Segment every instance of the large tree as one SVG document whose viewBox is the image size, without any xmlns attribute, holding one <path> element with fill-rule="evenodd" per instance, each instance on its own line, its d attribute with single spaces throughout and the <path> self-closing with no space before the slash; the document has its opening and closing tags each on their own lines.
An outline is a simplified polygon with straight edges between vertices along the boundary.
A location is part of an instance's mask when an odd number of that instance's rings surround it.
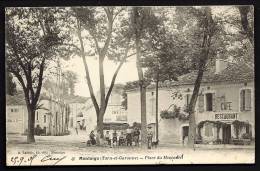
<svg viewBox="0 0 260 171">
<path fill-rule="evenodd" d="M 127 10 L 122 7 L 81 7 L 79 8 L 73 8 L 75 25 L 74 29 L 77 35 L 79 43 L 78 42 L 79 48 L 76 46 L 78 53 L 82 58 L 85 69 L 86 77 L 91 99 L 96 112 L 97 120 L 97 128 L 101 133 L 101 137 L 103 137 L 103 120 L 109 99 L 115 83 L 115 81 L 119 71 L 123 64 L 129 56 L 128 53 L 130 47 L 130 43 L 131 35 L 129 28 L 129 24 Z M 87 58 L 92 56 L 98 57 L 99 83 L 100 99 L 98 101 L 93 89 L 88 66 Z M 116 68 L 111 81 L 107 93 L 106 91 L 104 71 L 104 62 L 106 58 L 114 61 L 118 64 Z M 86 46 L 91 47 L 88 52 Z"/>
<path fill-rule="evenodd" d="M 6 44 L 6 61 L 7 71 L 13 74 L 18 80 L 23 90 L 25 96 L 25 100 L 28 112 L 28 125 L 27 142 L 30 143 L 35 142 L 34 134 L 35 118 L 35 112 L 37 109 L 43 81 L 44 77 L 44 71 L 50 60 L 57 55 L 59 45 L 62 45 L 64 38 L 57 25 L 57 18 L 59 9 L 55 8 L 6 8 L 6 21 L 5 25 L 6 35 L 5 46 Z"/>
<path fill-rule="evenodd" d="M 178 12 L 183 12 L 182 10 L 185 10 L 190 18 L 193 19 L 192 33 L 190 36 L 189 41 L 190 47 L 194 48 L 191 55 L 193 64 L 197 70 L 197 76 L 194 85 L 194 87 L 190 102 L 188 106 L 189 120 L 188 146 L 193 147 L 195 142 L 196 134 L 196 130 L 195 107 L 199 93 L 201 83 L 204 71 L 206 70 L 208 61 L 213 57 L 216 52 L 215 49 L 212 48 L 217 41 L 217 36 L 215 36 L 218 30 L 217 22 L 213 18 L 212 13 L 210 7 L 206 7 L 196 8 L 193 7 L 189 8 L 185 8 L 180 11 Z"/>
<path fill-rule="evenodd" d="M 150 7 L 132 7 L 131 16 L 131 29 L 133 33 L 134 46 L 136 53 L 136 65 L 139 79 L 138 83 L 140 91 L 141 114 L 141 128 L 142 136 L 141 136 L 143 144 L 145 144 L 147 140 L 147 132 L 146 109 L 146 88 L 150 81 L 149 79 L 145 77 L 145 72 L 144 74 L 143 68 L 147 68 L 151 60 L 150 61 L 151 56 L 155 54 L 155 51 L 161 39 L 160 38 L 163 33 L 163 26 L 159 26 L 163 23 L 159 21 L 161 18 L 155 15 L 153 11 L 154 9 Z"/>
<path fill-rule="evenodd" d="M 253 6 L 238 6 L 239 11 L 241 20 L 242 32 L 242 34 L 245 34 L 248 38 L 251 44 L 254 45 L 254 29 L 253 31 L 254 27 L 253 23 L 254 18 L 253 11 Z"/>
<path fill-rule="evenodd" d="M 156 113 L 156 140 L 159 141 L 158 117 L 158 103 L 159 95 L 158 91 L 159 87 L 159 83 L 166 81 L 173 81 L 171 80 L 177 81 L 179 75 L 186 74 L 189 70 L 185 62 L 185 58 L 181 44 L 175 36 L 171 34 L 167 34 L 164 30 L 162 33 L 157 33 L 157 38 L 151 38 L 151 52 L 144 59 L 147 69 L 145 72 L 145 77 L 151 82 L 155 83 L 155 87 Z"/>
</svg>

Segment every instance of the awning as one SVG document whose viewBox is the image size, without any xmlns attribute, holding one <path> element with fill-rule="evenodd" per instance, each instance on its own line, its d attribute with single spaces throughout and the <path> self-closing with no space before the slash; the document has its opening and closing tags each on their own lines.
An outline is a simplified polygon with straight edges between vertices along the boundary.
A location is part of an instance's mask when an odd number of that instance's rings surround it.
<svg viewBox="0 0 260 171">
<path fill-rule="evenodd" d="M 130 126 L 129 125 L 128 123 L 119 123 L 113 122 L 107 123 L 108 122 L 104 123 L 103 122 L 104 130 L 119 130 L 126 129 Z"/>
</svg>

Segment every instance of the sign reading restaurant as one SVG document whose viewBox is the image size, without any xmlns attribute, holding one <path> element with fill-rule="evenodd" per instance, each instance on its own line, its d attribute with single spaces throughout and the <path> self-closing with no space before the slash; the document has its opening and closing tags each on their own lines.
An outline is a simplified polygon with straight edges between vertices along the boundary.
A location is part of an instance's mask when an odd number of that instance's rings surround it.
<svg viewBox="0 0 260 171">
<path fill-rule="evenodd" d="M 215 114 L 215 119 L 218 120 L 237 120 L 237 118 L 238 114 L 236 113 L 222 113 L 218 114 Z"/>
</svg>

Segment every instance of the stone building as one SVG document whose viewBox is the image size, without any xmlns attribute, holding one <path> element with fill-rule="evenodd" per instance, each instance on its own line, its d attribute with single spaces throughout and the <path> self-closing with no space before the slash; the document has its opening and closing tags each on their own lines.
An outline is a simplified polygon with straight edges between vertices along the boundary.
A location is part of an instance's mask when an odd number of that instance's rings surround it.
<svg viewBox="0 0 260 171">
<path fill-rule="evenodd" d="M 122 102 L 123 85 L 115 85 L 113 90 L 110 96 L 104 117 L 104 130 L 117 129 L 123 129 L 127 127 L 127 112 L 121 104 Z M 86 129 L 89 134 L 91 130 L 96 130 L 97 121 L 96 112 L 91 99 L 87 101 L 85 105 L 86 109 L 86 113 L 85 118 L 87 129 Z M 97 99 L 101 98 L 100 97 L 100 93 L 98 91 L 96 95 Z"/>
<path fill-rule="evenodd" d="M 63 135 L 68 133 L 68 126 L 69 108 L 67 104 L 54 98 L 47 93 L 44 89 L 39 99 L 39 109 L 36 110 L 35 115 L 35 128 L 37 128 L 35 134 L 48 135 Z M 20 92 L 16 95 L 12 96 L 6 95 L 6 129 L 7 134 L 9 133 L 26 134 L 28 127 L 28 112 L 24 98 L 24 93 Z M 38 130 L 42 130 L 39 133 Z"/>
<path fill-rule="evenodd" d="M 234 143 L 238 140 L 243 139 L 247 139 L 254 140 L 255 134 L 255 115 L 254 94 L 255 90 L 254 83 L 254 69 L 244 64 L 237 64 L 231 63 L 221 60 L 216 60 L 216 65 L 212 68 L 204 72 L 204 73 L 195 109 L 196 122 L 197 128 L 197 141 L 201 143 L 226 143 L 224 144 Z M 178 81 L 161 84 L 159 90 L 159 135 L 159 139 L 161 143 L 171 143 L 176 144 L 185 142 L 187 138 L 189 126 L 187 114 L 185 110 L 191 98 L 197 73 L 196 71 L 195 71 L 179 77 Z M 139 122 L 141 121 L 140 107 L 140 95 L 138 89 L 127 90 L 128 110 L 128 123 Z M 155 125 L 155 88 L 153 85 L 148 87 L 146 96 L 147 100 L 147 123 Z"/>
</svg>

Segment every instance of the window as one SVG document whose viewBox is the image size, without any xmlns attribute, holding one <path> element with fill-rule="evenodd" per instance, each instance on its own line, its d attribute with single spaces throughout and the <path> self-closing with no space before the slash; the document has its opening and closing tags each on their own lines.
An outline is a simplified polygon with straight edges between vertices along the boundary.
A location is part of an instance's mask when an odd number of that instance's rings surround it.
<svg viewBox="0 0 260 171">
<path fill-rule="evenodd" d="M 185 99 L 185 105 L 188 107 L 189 104 L 191 99 L 191 94 L 186 94 Z"/>
<path fill-rule="evenodd" d="M 206 96 L 206 111 L 213 111 L 213 97 L 212 93 L 207 93 Z"/>
<path fill-rule="evenodd" d="M 248 125 L 250 124 L 246 125 L 246 133 L 249 134 L 250 132 L 250 125 Z"/>
<path fill-rule="evenodd" d="M 14 108 L 13 109 L 12 107 L 11 112 L 18 112 L 18 109 Z"/>
<path fill-rule="evenodd" d="M 250 111 L 251 109 L 251 89 L 243 89 L 242 91 L 241 89 L 240 96 L 240 111 Z"/>
<path fill-rule="evenodd" d="M 44 123 L 46 123 L 46 115 L 44 115 Z"/>
</svg>

